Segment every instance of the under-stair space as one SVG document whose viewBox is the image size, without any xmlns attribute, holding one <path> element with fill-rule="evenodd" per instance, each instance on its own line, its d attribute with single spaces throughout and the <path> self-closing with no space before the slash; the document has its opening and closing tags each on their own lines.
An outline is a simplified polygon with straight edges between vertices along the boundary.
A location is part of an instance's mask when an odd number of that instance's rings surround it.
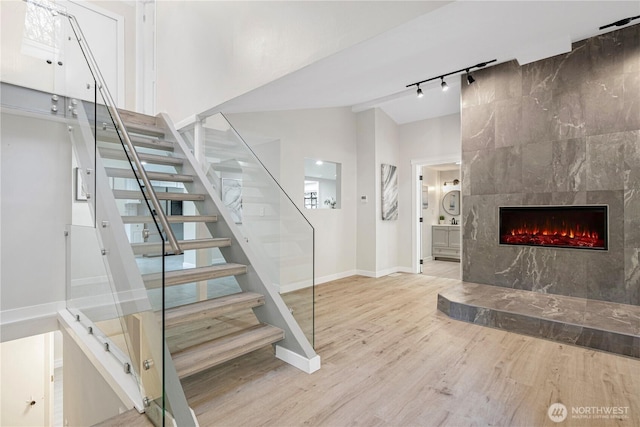
<svg viewBox="0 0 640 427">
<path fill-rule="evenodd" d="M 181 253 L 175 253 L 167 240 L 163 243 L 154 219 L 153 208 L 146 203 L 136 179 L 141 177 L 132 168 L 129 159 L 132 155 L 120 143 L 120 138 L 115 128 L 105 124 L 97 131 L 98 149 L 126 230 L 140 273 L 159 322 L 165 329 L 165 338 L 180 378 L 186 377 L 284 339 L 284 330 L 259 321 L 251 309 L 265 304 L 265 296 L 251 292 L 243 292 L 235 277 L 247 274 L 248 266 L 233 261 L 228 254 L 224 255 L 220 250 L 235 245 L 232 236 L 215 235 L 218 212 L 206 211 L 206 194 L 194 192 L 193 183 L 198 179 L 184 167 L 185 157 L 178 145 L 167 136 L 161 119 L 125 111 L 120 111 L 128 132 L 169 223 L 177 238 Z M 111 336 L 117 345 L 126 345 L 121 337 Z M 114 327 L 115 334 L 122 329 Z"/>
</svg>

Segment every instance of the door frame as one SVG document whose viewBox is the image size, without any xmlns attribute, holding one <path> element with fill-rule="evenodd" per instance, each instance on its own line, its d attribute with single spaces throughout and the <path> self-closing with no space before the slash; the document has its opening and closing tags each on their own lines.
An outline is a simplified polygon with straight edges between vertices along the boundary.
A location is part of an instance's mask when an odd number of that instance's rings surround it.
<svg viewBox="0 0 640 427">
<path fill-rule="evenodd" d="M 412 207 L 411 211 L 412 231 L 412 272 L 419 275 L 421 270 L 420 264 L 420 260 L 422 244 L 422 234 L 420 231 L 420 225 L 419 221 L 421 214 L 421 184 L 419 177 L 423 166 L 434 166 L 449 163 L 456 163 L 461 162 L 460 156 L 452 155 L 447 156 L 421 158 L 411 160 L 412 179 Z"/>
</svg>

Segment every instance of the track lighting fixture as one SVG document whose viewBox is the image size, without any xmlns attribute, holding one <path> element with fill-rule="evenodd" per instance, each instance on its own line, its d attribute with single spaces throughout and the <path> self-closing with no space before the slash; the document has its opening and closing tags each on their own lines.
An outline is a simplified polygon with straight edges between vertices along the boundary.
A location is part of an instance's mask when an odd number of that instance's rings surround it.
<svg viewBox="0 0 640 427">
<path fill-rule="evenodd" d="M 422 90 L 418 84 L 417 92 L 417 96 L 418 98 L 422 98 L 424 95 Z"/>
<path fill-rule="evenodd" d="M 466 73 L 467 84 L 470 85 L 474 83 L 475 82 L 475 78 L 470 74 L 469 69 L 466 69 Z"/>
<path fill-rule="evenodd" d="M 599 27 L 599 31 L 610 27 L 616 26 L 618 27 L 623 26 L 628 24 L 633 20 L 640 19 L 640 15 L 637 16 L 625 18 L 615 22 Z"/>
<path fill-rule="evenodd" d="M 448 90 L 449 86 L 444 80 L 445 77 L 459 73 L 466 72 L 466 77 L 468 85 L 472 84 L 476 81 L 470 72 L 471 69 L 476 68 L 480 68 L 484 67 L 489 64 L 498 61 L 495 59 L 489 61 L 483 62 L 470 67 L 467 67 L 451 72 L 410 84 L 406 86 L 408 88 L 412 86 L 417 86 L 417 93 L 418 97 L 422 97 L 422 91 L 420 85 L 427 82 L 438 79 L 441 79 L 441 87 L 443 91 Z"/>
<path fill-rule="evenodd" d="M 449 88 L 448 84 L 444 81 L 444 77 L 441 77 L 441 87 L 443 92 L 446 92 Z"/>
</svg>

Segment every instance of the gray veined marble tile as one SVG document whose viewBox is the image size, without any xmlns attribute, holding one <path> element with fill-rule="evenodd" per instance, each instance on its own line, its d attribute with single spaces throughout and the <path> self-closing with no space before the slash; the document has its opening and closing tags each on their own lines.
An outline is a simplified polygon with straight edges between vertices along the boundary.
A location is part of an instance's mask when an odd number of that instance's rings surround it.
<svg viewBox="0 0 640 427">
<path fill-rule="evenodd" d="M 554 178 L 551 172 L 553 167 L 553 144 L 549 142 L 534 144 L 529 144 L 522 147 L 522 154 L 523 158 L 522 167 L 522 180 L 523 192 L 532 193 L 550 192 L 554 190 Z"/>
<path fill-rule="evenodd" d="M 625 143 L 614 136 L 620 134 L 606 134 L 596 136 L 588 137 L 586 141 L 586 155 L 587 167 L 586 188 L 588 191 L 599 190 L 620 190 L 624 188 L 624 174 L 623 176 Z"/>
<path fill-rule="evenodd" d="M 551 116 L 552 132 L 553 140 L 569 139 L 583 137 L 586 133 L 586 123 L 584 111 L 584 107 L 583 94 L 578 90 L 563 90 L 561 91 L 554 91 L 552 104 L 553 112 Z"/>
<path fill-rule="evenodd" d="M 582 83 L 580 92 L 583 94 L 584 117 L 587 136 L 606 134 L 628 130 L 625 112 L 624 95 L 624 75 L 610 75 L 612 76 L 601 77 L 586 81 Z"/>
<path fill-rule="evenodd" d="M 553 102 L 552 91 L 523 96 L 522 101 L 522 120 L 520 133 L 522 144 L 538 143 L 551 141 L 557 139 L 555 136 L 555 131 L 553 123 Z"/>
<path fill-rule="evenodd" d="M 500 246 L 500 244 L 496 250 L 495 265 L 495 274 L 494 285 L 501 286 L 508 288 L 522 289 L 521 283 L 522 279 L 522 261 L 527 247 L 505 246 Z"/>
<path fill-rule="evenodd" d="M 571 191 L 576 192 L 581 191 L 585 191 L 587 187 L 586 183 L 587 173 L 586 148 L 586 138 L 581 138 L 554 142 L 552 149 L 553 181 L 554 191 Z"/>
<path fill-rule="evenodd" d="M 482 195 L 490 195 L 496 193 L 495 164 L 495 151 L 494 149 L 476 151 L 474 155 L 469 161 L 470 192 L 471 196 Z"/>
<path fill-rule="evenodd" d="M 522 69 L 517 62 L 517 61 L 514 60 L 497 65 L 496 67 L 492 67 L 495 78 L 495 97 L 496 101 L 521 98 L 522 94 Z"/>
<path fill-rule="evenodd" d="M 527 96 L 538 95 L 544 93 L 550 94 L 554 87 L 554 77 L 556 70 L 554 58 L 548 58 L 543 60 L 530 63 L 522 66 L 522 95 L 526 97 Z"/>
<path fill-rule="evenodd" d="M 625 248 L 624 253 L 624 266 L 625 270 L 624 275 L 624 284 L 627 295 L 626 301 L 625 302 L 629 304 L 640 305 L 640 248 Z M 637 335 L 640 335 L 640 325 L 639 323 Z"/>
<path fill-rule="evenodd" d="M 623 73 L 640 73 L 640 26 L 637 25 L 623 29 L 624 60 Z"/>
<path fill-rule="evenodd" d="M 463 151 L 471 151 L 492 149 L 495 148 L 495 118 L 494 103 L 468 107 L 461 110 L 461 120 L 465 123 L 461 130 L 462 146 Z"/>
<path fill-rule="evenodd" d="M 550 204 L 555 205 L 586 205 L 586 198 L 587 194 L 586 191 L 582 191 L 576 192 L 568 191 L 566 192 L 556 192 L 552 193 L 551 198 Z"/>
<path fill-rule="evenodd" d="M 622 133 L 625 137 L 624 140 L 625 148 L 624 153 L 625 157 L 624 162 L 624 166 L 625 170 L 640 168 L 640 131 L 638 130 Z"/>
<path fill-rule="evenodd" d="M 586 57 L 589 62 L 588 66 L 593 74 L 599 76 L 609 76 L 622 74 L 624 70 L 624 33 L 620 30 L 616 30 L 588 39 L 587 43 L 588 53 Z"/>
<path fill-rule="evenodd" d="M 624 190 L 624 248 L 636 248 L 640 247 L 640 189 Z"/>
<path fill-rule="evenodd" d="M 630 73 L 624 74 L 623 80 L 624 112 L 623 111 L 625 122 L 624 130 L 635 130 L 640 128 L 640 72 L 634 72 Z"/>
<path fill-rule="evenodd" d="M 522 144 L 522 136 L 521 132 L 522 120 L 522 98 L 515 98 L 495 102 L 495 147 L 497 148 L 514 146 Z"/>
<path fill-rule="evenodd" d="M 496 191 L 503 193 L 520 193 L 523 191 L 522 176 L 522 166 L 523 158 L 521 152 L 521 147 L 517 146 L 500 148 L 495 150 L 495 173 L 494 171 Z"/>
</svg>

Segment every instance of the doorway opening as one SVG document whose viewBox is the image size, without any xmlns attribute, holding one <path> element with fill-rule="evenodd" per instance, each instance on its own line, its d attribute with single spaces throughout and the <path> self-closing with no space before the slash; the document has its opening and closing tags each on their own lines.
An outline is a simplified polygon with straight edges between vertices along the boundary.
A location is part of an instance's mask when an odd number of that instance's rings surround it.
<svg viewBox="0 0 640 427">
<path fill-rule="evenodd" d="M 455 279 L 461 279 L 461 263 L 462 249 L 461 238 L 462 220 L 461 191 L 462 187 L 460 163 L 459 159 L 453 158 L 426 160 L 413 162 L 415 178 L 415 201 L 414 206 L 415 226 L 414 239 L 415 243 L 413 253 L 414 262 L 417 267 L 416 272 L 437 277 Z"/>
</svg>

